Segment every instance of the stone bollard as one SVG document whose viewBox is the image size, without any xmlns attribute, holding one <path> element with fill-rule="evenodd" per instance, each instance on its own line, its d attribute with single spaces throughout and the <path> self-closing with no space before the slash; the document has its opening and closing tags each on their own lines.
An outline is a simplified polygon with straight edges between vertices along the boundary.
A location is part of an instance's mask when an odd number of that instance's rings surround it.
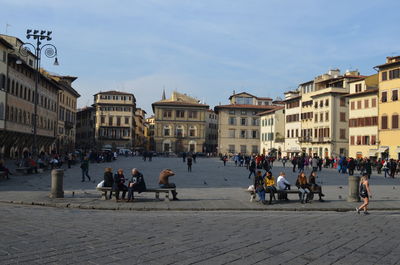
<svg viewBox="0 0 400 265">
<path fill-rule="evenodd" d="M 359 187 L 360 177 L 358 176 L 349 176 L 348 189 L 348 194 L 347 201 L 350 202 L 359 202 L 360 200 L 359 191 Z"/>
<path fill-rule="evenodd" d="M 55 169 L 51 171 L 51 191 L 50 198 L 64 198 L 63 184 L 64 170 L 60 169 Z"/>
</svg>

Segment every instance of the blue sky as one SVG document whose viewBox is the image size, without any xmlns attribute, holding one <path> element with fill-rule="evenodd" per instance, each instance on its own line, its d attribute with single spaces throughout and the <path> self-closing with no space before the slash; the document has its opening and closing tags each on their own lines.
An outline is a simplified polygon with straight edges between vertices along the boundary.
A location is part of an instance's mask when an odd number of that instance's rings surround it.
<svg viewBox="0 0 400 265">
<path fill-rule="evenodd" d="M 73 84 L 81 95 L 78 106 L 93 104 L 93 95 L 99 91 L 118 90 L 135 93 L 137 104 L 151 114 L 151 103 L 160 99 L 164 86 L 168 95 L 175 89 L 203 100 L 212 107 L 220 103 L 226 104 L 233 90 L 244 91 L 260 96 L 282 97 L 283 92 L 326 72 L 330 68 L 337 67 L 344 71 L 348 69 L 359 69 L 362 74 L 374 74 L 373 66 L 384 63 L 386 56 L 400 55 L 399 15 L 400 1 L 365 1 L 283 0 L 200 0 L 144 0 L 138 1 L 70 0 L 66 1 L 50 0 L 0 0 L 0 33 L 5 33 L 7 22 L 10 26 L 7 33 L 25 40 L 26 28 L 53 30 L 53 42 L 58 48 L 60 66 L 53 67 L 50 60 L 44 59 L 42 65 L 52 72 L 79 77 Z"/>
</svg>

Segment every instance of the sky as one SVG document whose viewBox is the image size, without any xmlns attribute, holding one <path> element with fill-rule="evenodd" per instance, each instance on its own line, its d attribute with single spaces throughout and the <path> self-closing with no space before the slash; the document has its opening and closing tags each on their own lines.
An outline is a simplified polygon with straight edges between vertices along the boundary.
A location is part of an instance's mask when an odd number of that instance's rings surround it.
<svg viewBox="0 0 400 265">
<path fill-rule="evenodd" d="M 327 1 L 323 0 L 115 0 L 34 0 L 0 0 L 0 33 L 15 36 L 26 42 L 26 29 L 53 30 L 53 43 L 57 48 L 60 66 L 52 66 L 52 59 L 42 58 L 42 66 L 51 72 L 79 77 L 72 85 L 81 95 L 78 101 L 78 108 L 93 104 L 93 95 L 100 91 L 117 90 L 134 93 L 138 107 L 146 109 L 148 116 L 152 114 L 151 103 L 160 100 L 164 88 L 168 97 L 174 90 L 193 96 L 213 107 L 219 104 L 228 104 L 228 98 L 232 93 L 245 91 L 260 97 L 283 98 L 283 93 L 333 68 L 338 68 L 342 71 L 358 69 L 364 76 L 376 73 L 373 67 L 385 62 L 386 56 L 400 55 L 400 24 L 398 14 L 400 1 L 396 0 L 346 0 Z"/>
</svg>

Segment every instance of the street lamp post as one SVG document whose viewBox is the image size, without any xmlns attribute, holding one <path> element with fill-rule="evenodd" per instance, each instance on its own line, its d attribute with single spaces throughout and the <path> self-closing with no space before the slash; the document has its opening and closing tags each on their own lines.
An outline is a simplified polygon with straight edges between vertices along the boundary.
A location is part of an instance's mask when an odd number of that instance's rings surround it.
<svg viewBox="0 0 400 265">
<path fill-rule="evenodd" d="M 43 49 L 46 57 L 51 58 L 55 58 L 54 65 L 58 65 L 57 52 L 57 48 L 52 44 L 47 44 L 41 45 L 43 40 L 49 41 L 53 38 L 51 38 L 52 31 L 38 30 L 34 30 L 28 29 L 26 33 L 26 38 L 29 39 L 32 37 L 37 42 L 34 44 L 26 42 L 22 44 L 19 48 L 19 52 L 21 56 L 28 57 L 30 52 L 29 46 L 35 50 L 35 82 L 34 101 L 34 105 L 33 128 L 33 136 L 32 155 L 35 156 L 37 155 L 37 116 L 38 94 L 38 88 L 40 69 L 41 54 Z"/>
</svg>

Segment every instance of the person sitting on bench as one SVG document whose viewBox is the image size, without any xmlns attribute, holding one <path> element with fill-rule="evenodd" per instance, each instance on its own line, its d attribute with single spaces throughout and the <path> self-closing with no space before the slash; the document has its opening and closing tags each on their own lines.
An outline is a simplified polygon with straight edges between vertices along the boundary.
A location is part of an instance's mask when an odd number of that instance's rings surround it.
<svg viewBox="0 0 400 265">
<path fill-rule="evenodd" d="M 284 172 L 280 172 L 280 174 L 278 178 L 277 179 L 278 190 L 290 190 L 291 188 L 290 182 L 286 179 L 286 175 Z M 281 199 L 288 200 L 287 193 L 278 193 L 278 199 Z"/>
<path fill-rule="evenodd" d="M 302 204 L 307 203 L 308 203 L 309 199 L 310 192 L 309 188 L 310 186 L 308 182 L 304 172 L 301 172 L 298 176 L 296 183 L 296 185 L 298 188 L 300 192 L 300 200 Z"/>
<path fill-rule="evenodd" d="M 128 202 L 133 201 L 134 199 L 134 191 L 138 191 L 140 193 L 144 191 L 146 191 L 146 187 L 144 179 L 143 174 L 139 172 L 135 167 L 132 171 L 131 170 L 132 175 L 128 183 Z"/>
<path fill-rule="evenodd" d="M 161 171 L 159 177 L 159 184 L 160 188 L 176 188 L 176 185 L 173 183 L 169 183 L 169 178 L 170 176 L 174 176 L 176 174 L 170 169 L 165 169 Z M 173 200 L 180 200 L 176 197 L 178 193 L 174 190 L 172 190 Z"/>
<path fill-rule="evenodd" d="M 122 169 L 118 169 L 117 173 L 114 176 L 114 184 L 113 189 L 115 190 L 116 200 L 118 203 L 120 200 L 119 194 L 121 190 L 122 192 L 122 200 L 125 200 L 126 191 L 128 190 L 127 186 L 123 183 L 125 183 L 125 178 L 123 174 L 123 170 Z"/>
<path fill-rule="evenodd" d="M 315 171 L 312 171 L 309 177 L 310 190 L 313 192 L 318 193 L 319 197 L 319 201 L 321 202 L 325 201 L 321 198 L 325 196 L 322 192 L 322 187 L 320 185 L 316 184 L 316 180 L 317 176 Z"/>
<path fill-rule="evenodd" d="M 269 205 L 270 204 L 272 203 L 272 199 L 274 199 L 274 201 L 276 201 L 275 194 L 277 191 L 275 185 L 275 180 L 273 176 L 271 171 L 269 171 L 266 173 L 266 177 L 264 179 L 265 183 L 265 187 L 266 191 L 269 191 L 270 195 Z"/>
<path fill-rule="evenodd" d="M 112 170 L 112 168 L 105 168 L 104 177 L 104 182 L 103 187 L 113 187 L 114 180 Z M 112 197 L 112 190 L 111 190 L 109 195 L 109 199 L 113 198 Z M 107 191 L 105 191 L 105 197 L 107 200 Z"/>
</svg>

